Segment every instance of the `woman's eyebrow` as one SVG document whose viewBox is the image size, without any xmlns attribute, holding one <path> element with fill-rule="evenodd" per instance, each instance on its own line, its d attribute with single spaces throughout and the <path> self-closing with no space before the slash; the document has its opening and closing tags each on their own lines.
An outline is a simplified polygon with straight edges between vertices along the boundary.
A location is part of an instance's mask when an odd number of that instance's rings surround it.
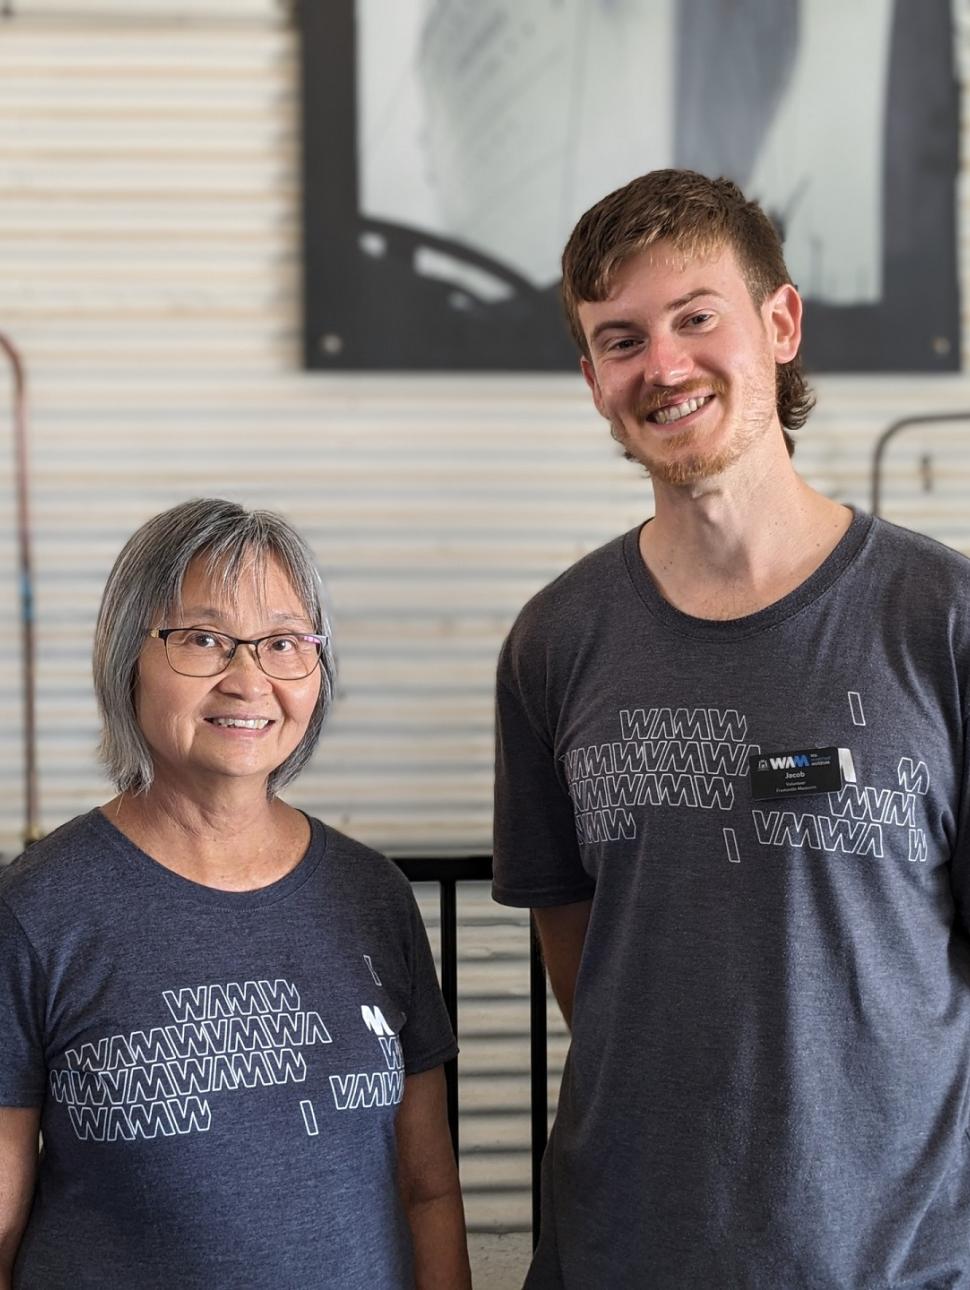
<svg viewBox="0 0 970 1290">
<path fill-rule="evenodd" d="M 180 607 L 180 612 L 184 617 L 217 622 L 223 622 L 227 620 L 225 611 L 212 606 L 192 605 Z M 303 611 L 295 614 L 289 611 L 277 611 L 266 615 L 270 623 L 301 625 L 312 623 L 310 617 Z"/>
</svg>

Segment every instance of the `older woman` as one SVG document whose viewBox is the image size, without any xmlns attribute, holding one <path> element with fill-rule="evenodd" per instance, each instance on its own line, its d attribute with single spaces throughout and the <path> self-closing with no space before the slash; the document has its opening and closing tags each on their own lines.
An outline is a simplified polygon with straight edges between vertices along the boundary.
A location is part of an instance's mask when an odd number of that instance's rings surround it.
<svg viewBox="0 0 970 1290">
<path fill-rule="evenodd" d="M 0 876 L 0 1289 L 277 1290 L 458 1290 L 469 1285 L 461 1203 L 445 1117 L 442 1064 L 457 1051 L 410 886 L 387 860 L 281 801 L 277 793 L 304 766 L 316 743 L 332 692 L 332 652 L 313 562 L 299 535 L 279 517 L 218 500 L 195 500 L 153 518 L 129 540 L 108 579 L 97 627 L 93 670 L 103 723 L 102 754 L 119 796 L 52 833 Z"/>
</svg>

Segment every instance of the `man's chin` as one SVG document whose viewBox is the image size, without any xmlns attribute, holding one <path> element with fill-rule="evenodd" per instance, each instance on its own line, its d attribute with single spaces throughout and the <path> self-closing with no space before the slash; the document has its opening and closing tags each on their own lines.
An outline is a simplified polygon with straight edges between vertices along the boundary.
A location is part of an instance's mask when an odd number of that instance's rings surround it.
<svg viewBox="0 0 970 1290">
<path fill-rule="evenodd" d="M 724 451 L 720 453 L 700 454 L 688 454 L 670 459 L 646 460 L 642 463 L 652 479 L 674 487 L 683 487 L 716 477 L 724 473 L 737 460 L 737 454 Z"/>
<path fill-rule="evenodd" d="M 664 455 L 653 455 L 631 450 L 629 441 L 623 442 L 624 454 L 628 460 L 640 462 L 651 479 L 675 487 L 683 487 L 718 476 L 734 464 L 739 455 L 738 446 L 734 444 L 715 450 L 704 451 L 696 445 L 696 439 L 692 432 L 685 432 L 681 437 L 669 439 Z"/>
</svg>

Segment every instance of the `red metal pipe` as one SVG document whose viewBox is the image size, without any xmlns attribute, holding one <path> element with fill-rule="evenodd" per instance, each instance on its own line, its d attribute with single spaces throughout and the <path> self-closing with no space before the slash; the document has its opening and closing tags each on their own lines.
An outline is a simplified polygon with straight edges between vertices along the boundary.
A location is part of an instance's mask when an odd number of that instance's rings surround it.
<svg viewBox="0 0 970 1290">
<path fill-rule="evenodd" d="M 17 347 L 0 331 L 0 347 L 6 354 L 12 367 L 14 386 L 13 409 L 13 427 L 19 567 L 21 635 L 22 645 L 24 784 L 24 821 L 23 840 L 26 848 L 42 836 L 39 819 L 36 749 L 34 600 L 30 540 L 27 441 L 27 394 L 25 368 Z"/>
</svg>

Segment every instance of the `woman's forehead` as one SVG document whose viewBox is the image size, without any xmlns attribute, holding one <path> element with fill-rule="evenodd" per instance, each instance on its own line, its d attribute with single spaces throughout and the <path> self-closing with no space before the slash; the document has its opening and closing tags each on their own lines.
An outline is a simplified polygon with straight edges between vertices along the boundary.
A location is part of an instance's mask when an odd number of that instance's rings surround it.
<svg viewBox="0 0 970 1290">
<path fill-rule="evenodd" d="M 208 612 L 226 616 L 247 613 L 280 618 L 302 618 L 310 622 L 311 608 L 304 603 L 291 578 L 274 555 L 246 552 L 241 558 L 214 560 L 203 555 L 197 556 L 189 563 L 182 582 L 177 605 L 185 611 Z"/>
</svg>

